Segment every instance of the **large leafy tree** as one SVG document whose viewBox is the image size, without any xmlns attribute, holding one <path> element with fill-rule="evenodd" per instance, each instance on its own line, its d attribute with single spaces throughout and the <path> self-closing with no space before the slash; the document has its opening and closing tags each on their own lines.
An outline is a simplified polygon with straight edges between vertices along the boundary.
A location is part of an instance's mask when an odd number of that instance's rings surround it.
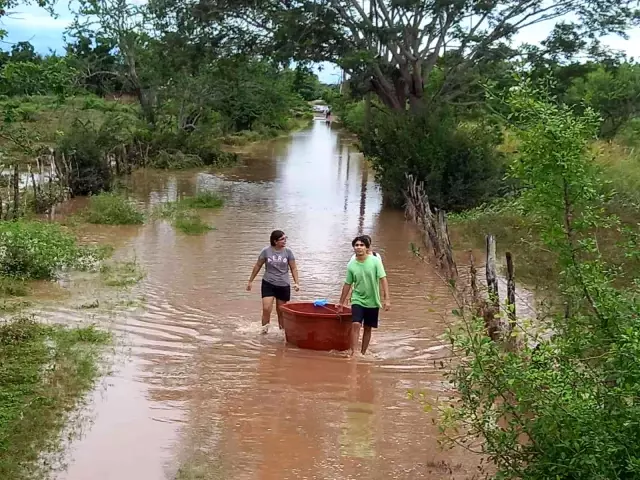
<svg viewBox="0 0 640 480">
<path fill-rule="evenodd" d="M 285 61 L 289 59 L 334 62 L 376 94 L 385 105 L 396 110 L 419 109 L 435 100 L 453 101 L 463 96 L 478 78 L 472 72 L 497 59 L 512 58 L 520 53 L 510 47 L 515 34 L 535 25 L 551 21 L 558 22 L 548 43 L 548 49 L 557 49 L 565 44 L 583 50 L 596 42 L 599 35 L 610 33 L 624 35 L 627 28 L 638 21 L 640 14 L 634 7 L 637 0 L 305 0 L 151 0 L 151 4 L 169 26 L 201 40 L 210 34 L 217 35 L 224 30 L 226 37 L 241 41 L 245 48 L 264 48 L 273 58 Z M 428 89 L 435 71 L 442 77 L 435 89 Z"/>
</svg>

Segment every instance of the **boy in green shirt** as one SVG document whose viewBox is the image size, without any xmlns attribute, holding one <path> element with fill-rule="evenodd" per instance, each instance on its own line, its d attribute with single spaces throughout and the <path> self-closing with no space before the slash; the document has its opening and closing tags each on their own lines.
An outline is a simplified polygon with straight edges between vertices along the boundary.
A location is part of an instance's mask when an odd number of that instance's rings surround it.
<svg viewBox="0 0 640 480">
<path fill-rule="evenodd" d="M 352 286 L 353 290 L 351 297 L 352 320 L 351 347 L 351 355 L 355 351 L 359 337 L 361 324 L 364 324 L 364 329 L 361 352 L 364 356 L 370 341 L 372 328 L 378 328 L 379 309 L 384 305 L 384 310 L 389 310 L 391 306 L 387 278 L 383 265 L 379 258 L 367 252 L 371 242 L 367 236 L 358 236 L 351 242 L 355 252 L 355 257 L 348 263 L 345 283 L 343 286 L 338 311 L 341 312 Z M 380 296 L 380 286 L 382 286 L 383 297 Z"/>
</svg>

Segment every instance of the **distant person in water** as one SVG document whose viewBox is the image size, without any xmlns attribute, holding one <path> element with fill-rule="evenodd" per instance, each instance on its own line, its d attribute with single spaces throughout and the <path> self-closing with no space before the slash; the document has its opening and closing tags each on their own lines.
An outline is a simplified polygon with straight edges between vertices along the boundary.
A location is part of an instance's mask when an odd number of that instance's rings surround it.
<svg viewBox="0 0 640 480">
<path fill-rule="evenodd" d="M 352 323 L 351 340 L 351 355 L 355 352 L 359 338 L 361 326 L 364 325 L 364 330 L 361 349 L 362 355 L 366 353 L 371 338 L 372 328 L 378 328 L 379 310 L 384 306 L 384 310 L 389 310 L 391 306 L 388 284 L 384 267 L 380 259 L 369 253 L 370 243 L 368 236 L 358 236 L 351 242 L 356 256 L 348 262 L 345 282 L 342 289 L 338 310 L 340 313 L 348 299 L 350 290 L 353 289 L 351 296 Z M 382 298 L 379 292 L 382 288 Z"/>
<path fill-rule="evenodd" d="M 329 109 L 327 109 L 326 114 L 326 124 L 329 125 L 331 124 L 331 110 Z"/>
<path fill-rule="evenodd" d="M 290 248 L 286 247 L 287 238 L 284 232 L 280 230 L 274 230 L 270 236 L 270 245 L 262 249 L 250 276 L 246 290 L 251 291 L 253 281 L 264 264 L 265 270 L 261 285 L 262 307 L 262 319 L 263 333 L 267 332 L 275 299 L 279 328 L 284 329 L 281 307 L 290 301 L 291 295 L 289 275 L 289 269 L 294 281 L 293 287 L 296 293 L 299 289 L 298 280 L 298 273 L 294 254 Z"/>
</svg>

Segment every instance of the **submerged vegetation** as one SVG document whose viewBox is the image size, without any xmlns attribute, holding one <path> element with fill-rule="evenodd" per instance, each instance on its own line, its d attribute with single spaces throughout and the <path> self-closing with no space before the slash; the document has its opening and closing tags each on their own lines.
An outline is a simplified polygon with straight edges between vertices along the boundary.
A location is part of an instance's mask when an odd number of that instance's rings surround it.
<svg viewBox="0 0 640 480">
<path fill-rule="evenodd" d="M 145 274 L 139 264 L 135 261 L 127 261 L 125 262 L 115 262 L 103 263 L 100 269 L 100 274 L 105 285 L 112 287 L 126 287 L 134 285 L 144 278 Z"/>
<path fill-rule="evenodd" d="M 188 235 L 199 235 L 207 232 L 213 230 L 213 227 L 209 225 L 195 212 L 188 210 L 179 210 L 174 214 L 173 223 L 174 227 L 180 231 Z"/>
<path fill-rule="evenodd" d="M 224 205 L 224 199 L 218 194 L 214 192 L 199 192 L 196 196 L 183 198 L 178 202 L 178 206 L 180 207 L 196 209 L 206 209 L 219 208 Z"/>
<path fill-rule="evenodd" d="M 196 196 L 190 197 L 185 197 L 175 202 L 166 202 L 156 207 L 154 214 L 158 218 L 170 220 L 173 226 L 180 231 L 189 235 L 199 235 L 215 229 L 214 227 L 204 222 L 197 211 L 199 209 L 214 209 L 221 208 L 224 204 L 224 199 L 216 192 L 199 192 Z"/>
</svg>

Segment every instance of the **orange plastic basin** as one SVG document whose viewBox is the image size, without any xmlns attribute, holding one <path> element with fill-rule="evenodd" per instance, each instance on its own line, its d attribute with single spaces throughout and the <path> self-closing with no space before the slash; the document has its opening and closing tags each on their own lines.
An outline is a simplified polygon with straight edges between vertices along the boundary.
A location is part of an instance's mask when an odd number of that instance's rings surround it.
<svg viewBox="0 0 640 480">
<path fill-rule="evenodd" d="M 282 308 L 286 341 L 291 344 L 304 349 L 321 350 L 325 351 L 334 350 L 342 351 L 350 349 L 350 338 L 352 321 L 350 308 L 344 307 L 343 312 L 338 315 L 336 311 L 338 306 L 330 303 L 323 307 L 317 307 L 311 302 L 286 303 Z"/>
</svg>

